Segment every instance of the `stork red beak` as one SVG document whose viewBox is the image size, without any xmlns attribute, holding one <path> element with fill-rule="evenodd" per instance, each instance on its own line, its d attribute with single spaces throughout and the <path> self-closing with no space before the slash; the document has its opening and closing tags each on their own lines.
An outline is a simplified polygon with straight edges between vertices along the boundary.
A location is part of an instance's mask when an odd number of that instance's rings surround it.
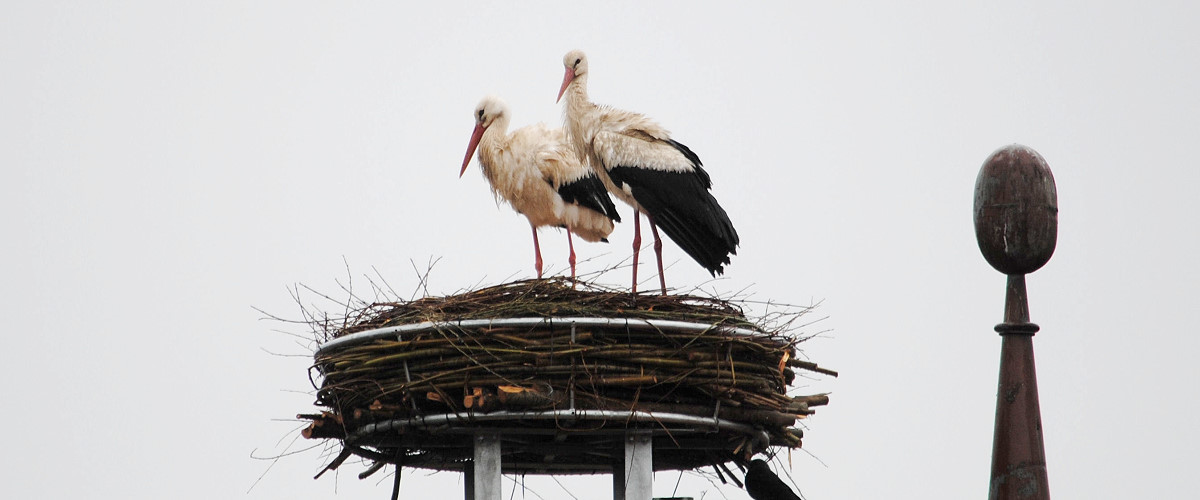
<svg viewBox="0 0 1200 500">
<path fill-rule="evenodd" d="M 572 68 L 566 68 L 563 81 L 560 90 L 556 99 L 556 103 L 560 101 L 562 96 L 570 83 L 574 80 L 575 74 Z"/>
<path fill-rule="evenodd" d="M 477 124 L 473 131 L 463 163 L 460 172 L 460 178 L 465 172 L 468 166 L 482 136 L 485 130 L 482 124 Z"/>
</svg>

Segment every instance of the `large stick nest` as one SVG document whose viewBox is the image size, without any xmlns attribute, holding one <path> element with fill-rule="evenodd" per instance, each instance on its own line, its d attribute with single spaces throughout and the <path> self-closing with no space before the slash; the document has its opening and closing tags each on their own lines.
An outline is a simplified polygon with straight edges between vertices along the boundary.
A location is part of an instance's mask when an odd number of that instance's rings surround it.
<svg viewBox="0 0 1200 500">
<path fill-rule="evenodd" d="M 566 278 L 551 278 L 542 280 L 522 280 L 444 297 L 427 297 L 407 302 L 377 303 L 358 311 L 352 324 L 330 331 L 333 338 L 365 330 L 426 321 L 447 321 L 520 317 L 615 317 L 649 319 L 664 319 L 756 328 L 735 303 L 715 298 L 687 295 L 631 294 L 627 292 L 606 289 L 597 285 L 580 282 L 574 287 Z"/>
<path fill-rule="evenodd" d="M 471 417 L 504 410 L 513 414 L 554 410 L 613 410 L 714 417 L 764 430 L 768 442 L 735 433 L 714 432 L 685 447 L 678 435 L 655 447 L 655 469 L 686 469 L 743 460 L 769 446 L 800 447 L 802 432 L 793 425 L 829 400 L 825 395 L 789 395 L 798 371 L 837 375 L 801 357 L 796 345 L 806 338 L 793 331 L 808 307 L 785 306 L 756 319 L 748 319 L 737 302 L 691 295 L 636 295 L 557 278 L 514 282 L 444 297 L 371 304 L 349 313 L 341 322 L 313 321 L 313 326 L 328 340 L 382 328 L 431 322 L 424 330 L 319 350 L 315 362 L 318 414 L 300 415 L 313 423 L 304 431 L 305 437 L 343 439 L 344 452 L 329 468 L 336 468 L 351 452 L 383 463 L 449 469 L 470 456 L 470 440 L 461 441 L 447 428 L 494 426 Z M 594 461 L 595 467 L 557 470 L 597 470 L 609 466 L 606 448 L 594 441 L 597 426 L 618 430 L 639 426 L 631 420 L 586 423 L 592 444 L 576 443 L 584 453 L 572 454 L 559 446 L 554 453 L 522 451 L 517 443 L 505 443 L 505 462 L 536 464 L 524 470 L 556 472 L 553 464 Z M 464 327 L 458 322 L 482 318 L 626 318 L 696 323 L 711 327 L 686 332 L 652 327 L 591 326 L 576 328 L 562 322 L 539 326 Z M 372 425 L 448 413 L 462 417 L 458 423 L 438 429 L 412 426 L 371 434 Z M 562 420 L 520 421 L 504 422 L 506 432 L 520 434 L 519 429 L 555 431 L 559 445 L 579 426 Z"/>
</svg>

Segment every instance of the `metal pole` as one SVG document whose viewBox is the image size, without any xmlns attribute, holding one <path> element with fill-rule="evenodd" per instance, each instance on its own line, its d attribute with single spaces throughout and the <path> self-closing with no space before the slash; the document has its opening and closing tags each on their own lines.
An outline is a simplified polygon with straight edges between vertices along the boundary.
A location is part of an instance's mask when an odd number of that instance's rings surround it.
<svg viewBox="0 0 1200 500">
<path fill-rule="evenodd" d="M 1044 159 L 1036 152 L 1023 146 L 1013 145 L 997 151 L 984 163 L 976 182 L 974 215 L 977 240 L 984 257 L 994 268 L 1007 275 L 1004 322 L 994 328 L 1002 337 L 989 492 L 989 500 L 1049 500 L 1048 479 L 1032 340 L 1039 327 L 1030 321 L 1025 275 L 1042 267 L 1052 255 L 1056 244 L 1058 206 L 1053 177 Z"/>
<path fill-rule="evenodd" d="M 625 477 L 626 479 L 624 459 L 613 465 L 613 472 L 612 476 L 613 480 L 613 500 L 625 500 Z"/>
<path fill-rule="evenodd" d="M 472 485 L 473 489 L 473 500 L 501 500 L 501 442 L 497 432 L 481 431 L 474 436 L 473 475 Z"/>
<path fill-rule="evenodd" d="M 626 434 L 625 445 L 625 458 L 623 466 L 624 484 L 622 500 L 652 500 L 652 495 L 653 466 L 652 461 L 652 436 L 650 432 L 644 431 L 630 431 Z"/>
<path fill-rule="evenodd" d="M 998 386 L 989 495 L 990 499 L 1048 499 L 1048 478 L 1033 349 L 1033 336 L 1039 329 L 1038 325 L 1029 322 L 1024 275 L 1009 275 L 1008 280 L 1005 321 L 994 328 L 1002 337 L 1000 370 Z"/>
<path fill-rule="evenodd" d="M 474 500 L 475 496 L 475 492 L 474 483 L 475 479 L 474 468 L 474 461 L 470 462 L 463 463 L 464 483 L 464 500 Z"/>
</svg>

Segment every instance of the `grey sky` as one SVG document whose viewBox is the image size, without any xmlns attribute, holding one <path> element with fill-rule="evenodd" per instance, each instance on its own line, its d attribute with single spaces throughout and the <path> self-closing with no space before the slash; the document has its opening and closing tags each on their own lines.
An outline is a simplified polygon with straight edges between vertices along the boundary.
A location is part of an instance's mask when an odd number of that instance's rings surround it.
<svg viewBox="0 0 1200 500">
<path fill-rule="evenodd" d="M 307 348 L 250 307 L 292 317 L 298 314 L 286 288 L 300 282 L 337 296 L 347 262 L 359 288 L 374 265 L 402 294 L 418 285 L 411 263 L 441 258 L 430 278 L 431 291 L 439 294 L 533 274 L 527 222 L 506 207 L 496 208 L 476 167 L 457 178 L 479 97 L 492 92 L 509 102 L 515 127 L 538 121 L 560 124 L 561 54 L 578 47 L 590 55 L 592 100 L 647 113 L 700 155 L 743 242 L 724 279 L 704 286 L 730 292 L 750 287 L 755 299 L 805 304 L 823 300 L 814 330 L 833 329 L 805 346 L 809 357 L 844 374 L 811 383 L 812 391 L 833 391 L 832 402 L 808 422 L 805 450 L 792 453 L 792 472 L 807 498 L 978 498 L 986 494 L 996 379 L 1004 279 L 984 262 L 975 245 L 971 220 L 972 187 L 980 165 L 993 150 L 1016 141 L 1040 151 L 1056 174 L 1061 213 L 1058 252 L 1028 281 L 1035 338 L 1051 490 L 1056 498 L 1193 497 L 1200 401 L 1195 308 L 1200 299 L 1196 145 L 1200 132 L 1200 9 L 1192 2 L 1015 2 L 977 6 L 959 2 L 781 2 L 750 7 L 690 2 L 451 2 L 418 5 L 293 2 L 27 2 L 7 4 L 0 19 L 0 229 L 3 233 L 3 300 L 14 323 L 5 346 L 8 392 L 0 420 L 9 431 L 0 477 L 14 497 L 231 498 L 386 498 L 388 486 L 355 478 L 361 465 L 312 481 L 323 460 L 320 448 L 283 458 L 245 495 L 270 462 L 250 459 L 287 450 L 300 424 L 286 420 L 310 408 Z M 628 256 L 632 224 L 620 224 L 607 245 L 579 245 L 582 270 L 605 268 Z M 406 471 L 404 494 L 412 498 L 458 497 L 458 476 Z M 667 284 L 687 289 L 710 278 L 669 242 Z M 677 494 L 740 500 L 745 492 L 686 475 Z M 562 480 L 580 499 L 609 498 L 607 476 Z M 565 241 L 547 230 L 541 240 L 548 270 L 566 269 Z M 554 481 L 530 478 L 525 498 L 568 498 Z M 676 474 L 657 475 L 656 494 L 671 494 Z M 626 286 L 623 270 L 603 279 Z"/>
</svg>

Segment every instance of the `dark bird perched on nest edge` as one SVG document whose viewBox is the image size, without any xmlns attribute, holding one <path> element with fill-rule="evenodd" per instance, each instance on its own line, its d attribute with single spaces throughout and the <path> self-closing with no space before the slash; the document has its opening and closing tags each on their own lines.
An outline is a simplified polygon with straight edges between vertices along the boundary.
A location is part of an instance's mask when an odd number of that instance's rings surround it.
<svg viewBox="0 0 1200 500">
<path fill-rule="evenodd" d="M 750 462 L 745 477 L 745 490 L 755 500 L 801 500 L 777 475 L 772 472 L 764 460 L 757 459 Z"/>
</svg>

